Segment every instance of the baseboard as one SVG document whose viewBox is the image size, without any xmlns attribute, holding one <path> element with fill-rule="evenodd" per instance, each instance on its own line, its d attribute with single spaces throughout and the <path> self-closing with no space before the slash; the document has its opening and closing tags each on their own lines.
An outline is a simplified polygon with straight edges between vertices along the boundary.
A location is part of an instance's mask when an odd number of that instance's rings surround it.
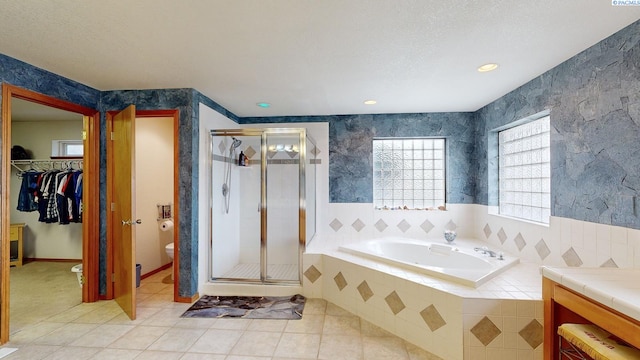
<svg viewBox="0 0 640 360">
<path fill-rule="evenodd" d="M 172 264 L 171 262 L 169 263 L 164 265 L 159 268 L 156 269 L 143 275 L 141 275 L 141 280 L 144 279 L 145 279 L 161 271 L 171 268 Z"/>
<path fill-rule="evenodd" d="M 174 298 L 174 302 L 185 303 L 192 303 L 199 299 L 199 297 L 200 297 L 198 293 L 196 293 L 191 297 L 183 297 L 177 296 Z"/>
<path fill-rule="evenodd" d="M 79 263 L 83 263 L 82 259 L 66 259 L 46 258 L 23 258 L 23 265 L 24 263 L 33 262 L 62 262 Z"/>
</svg>

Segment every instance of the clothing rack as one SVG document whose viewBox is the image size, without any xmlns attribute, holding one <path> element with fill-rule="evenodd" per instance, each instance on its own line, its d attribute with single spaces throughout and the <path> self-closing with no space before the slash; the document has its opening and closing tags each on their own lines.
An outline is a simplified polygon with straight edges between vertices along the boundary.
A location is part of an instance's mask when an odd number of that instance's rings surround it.
<svg viewBox="0 0 640 360">
<path fill-rule="evenodd" d="M 19 177 L 24 172 L 31 170 L 44 171 L 56 169 L 61 170 L 78 169 L 82 169 L 83 163 L 83 159 L 27 159 L 23 160 L 11 160 L 11 165 L 18 170 Z"/>
</svg>

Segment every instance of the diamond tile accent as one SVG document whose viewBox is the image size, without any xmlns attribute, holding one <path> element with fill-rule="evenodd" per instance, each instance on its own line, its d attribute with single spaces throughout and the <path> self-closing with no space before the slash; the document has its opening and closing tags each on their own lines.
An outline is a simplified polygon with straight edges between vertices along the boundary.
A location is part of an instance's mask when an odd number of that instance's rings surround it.
<svg viewBox="0 0 640 360">
<path fill-rule="evenodd" d="M 536 349 L 539 345 L 543 343 L 543 326 L 534 318 L 530 323 L 523 328 L 518 334 L 530 345 L 532 349 Z"/>
<path fill-rule="evenodd" d="M 394 291 L 388 295 L 385 299 L 386 302 L 389 307 L 393 313 L 395 315 L 396 315 L 406 307 L 400 298 L 396 291 Z"/>
<path fill-rule="evenodd" d="M 448 230 L 455 231 L 458 226 L 451 220 L 445 225 L 445 229 Z"/>
<path fill-rule="evenodd" d="M 267 157 L 270 159 L 272 159 L 277 153 L 277 151 L 269 151 L 268 149 L 267 153 Z"/>
<path fill-rule="evenodd" d="M 604 267 L 614 268 L 618 268 L 618 266 L 612 258 L 610 258 L 599 267 L 601 267 L 606 268 Z"/>
<path fill-rule="evenodd" d="M 492 231 L 488 223 L 487 223 L 483 229 L 483 231 L 487 239 L 489 238 L 492 233 Z"/>
<path fill-rule="evenodd" d="M 298 156 L 298 152 L 296 151 L 289 151 L 291 152 L 286 152 L 287 155 L 292 159 L 296 158 Z"/>
<path fill-rule="evenodd" d="M 501 334 L 501 330 L 486 316 L 475 325 L 475 326 L 471 328 L 471 332 L 485 347 L 489 344 L 497 337 Z"/>
<path fill-rule="evenodd" d="M 225 155 L 226 146 L 225 145 L 223 141 L 219 141 L 221 142 L 219 143 L 218 148 L 220 152 L 220 154 Z"/>
<path fill-rule="evenodd" d="M 526 243 L 521 233 L 518 233 L 516 237 L 515 236 L 514 241 L 520 252 L 526 245 Z"/>
<path fill-rule="evenodd" d="M 250 146 L 244 150 L 244 154 L 250 159 L 257 153 L 255 149 L 254 149 Z"/>
<path fill-rule="evenodd" d="M 535 246 L 535 248 L 539 256 L 540 256 L 541 260 L 544 260 L 551 252 L 550 250 L 543 239 L 541 239 Z"/>
<path fill-rule="evenodd" d="M 363 281 L 357 288 L 358 291 L 365 302 L 369 299 L 374 295 L 373 291 L 370 288 L 367 282 Z"/>
<path fill-rule="evenodd" d="M 426 232 L 424 233 L 429 233 L 435 226 L 428 220 L 426 220 L 419 226 Z"/>
<path fill-rule="evenodd" d="M 337 218 L 333 218 L 335 219 L 328 225 L 336 232 L 338 232 L 343 225 Z"/>
<path fill-rule="evenodd" d="M 420 314 L 425 322 L 432 332 L 433 332 L 445 325 L 447 325 L 445 321 L 437 310 L 433 304 L 426 308 L 421 311 Z"/>
<path fill-rule="evenodd" d="M 341 292 L 348 284 L 346 280 L 341 272 L 340 272 L 334 277 L 334 281 Z"/>
<path fill-rule="evenodd" d="M 407 221 L 403 219 L 397 226 L 404 234 L 411 226 Z"/>
<path fill-rule="evenodd" d="M 382 219 L 379 219 L 374 225 L 379 232 L 383 232 L 388 226 Z"/>
<path fill-rule="evenodd" d="M 312 283 L 316 283 L 314 282 L 322 275 L 320 271 L 313 265 L 312 265 L 304 272 L 304 276 Z"/>
<path fill-rule="evenodd" d="M 314 147 L 311 151 L 312 154 L 316 156 L 322 152 L 318 149 L 318 148 L 314 146 Z"/>
<path fill-rule="evenodd" d="M 506 241 L 507 237 L 507 235 L 504 230 L 505 229 L 501 228 L 500 229 L 497 235 L 502 245 Z"/>
<path fill-rule="evenodd" d="M 567 266 L 574 267 L 578 267 L 582 265 L 583 263 L 582 261 L 574 249 L 571 246 L 562 256 Z"/>
<path fill-rule="evenodd" d="M 365 223 L 363 222 L 359 219 L 357 219 L 351 226 L 358 232 L 359 232 L 365 227 Z"/>
</svg>

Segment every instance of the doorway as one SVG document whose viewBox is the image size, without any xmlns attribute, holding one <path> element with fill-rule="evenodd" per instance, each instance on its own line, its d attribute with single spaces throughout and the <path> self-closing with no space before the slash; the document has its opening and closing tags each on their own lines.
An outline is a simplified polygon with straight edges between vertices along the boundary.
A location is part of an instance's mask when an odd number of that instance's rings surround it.
<svg viewBox="0 0 640 360">
<path fill-rule="evenodd" d="M 2 84 L 2 135 L 1 139 L 3 144 L 1 156 L 2 164 L 0 182 L 5 191 L 2 195 L 0 210 L 2 214 L 1 231 L 2 235 L 1 246 L 0 273 L 0 343 L 5 343 L 9 340 L 10 328 L 10 268 L 11 264 L 17 265 L 22 258 L 20 252 L 24 249 L 10 239 L 25 227 L 11 226 L 11 215 L 10 206 L 16 202 L 11 200 L 11 182 L 12 166 L 11 162 L 12 134 L 12 109 L 13 101 L 25 101 L 64 111 L 75 113 L 81 118 L 81 140 L 80 145 L 83 151 L 82 161 L 83 175 L 82 211 L 81 240 L 81 256 L 83 267 L 80 279 L 83 284 L 82 289 L 82 302 L 93 302 L 98 300 L 99 214 L 98 172 L 99 166 L 99 113 L 95 110 L 7 84 Z M 15 259 L 11 258 L 11 242 L 14 242 L 14 249 Z M 75 166 L 79 167 L 80 162 L 77 158 Z M 72 166 L 69 159 L 67 166 Z M 48 159 L 52 164 L 54 159 Z"/>
<path fill-rule="evenodd" d="M 174 300 L 177 301 L 179 283 L 178 270 L 178 227 L 179 211 L 178 187 L 177 131 L 179 114 L 177 110 L 163 110 L 137 111 L 132 104 L 122 112 L 107 112 L 107 130 L 110 135 L 107 145 L 107 202 L 111 206 L 107 213 L 107 273 L 113 282 L 107 288 L 106 298 L 116 300 L 132 320 L 136 318 L 136 270 L 136 262 L 148 265 L 151 269 L 141 266 L 139 272 L 149 275 L 165 268 L 168 257 L 165 247 L 170 243 L 174 243 L 174 279 L 173 286 Z M 137 174 L 141 175 L 150 188 L 161 183 L 164 187 L 151 199 L 142 199 L 138 201 L 136 194 L 140 192 Z M 159 164 L 171 162 L 169 171 L 163 171 L 162 178 L 150 179 L 145 180 L 143 176 L 156 173 Z M 160 225 L 169 220 L 177 223 L 168 234 L 163 233 Z M 142 247 L 143 253 L 138 256 L 136 247 Z M 156 153 L 159 157 L 153 158 L 154 147 L 158 147 Z M 149 197 L 146 187 L 142 196 Z M 170 215 L 166 218 L 160 217 L 160 208 L 163 215 Z M 150 251 L 158 256 L 148 257 Z M 141 130 L 146 134 L 137 134 Z M 159 155 L 161 150 L 164 155 Z"/>
</svg>

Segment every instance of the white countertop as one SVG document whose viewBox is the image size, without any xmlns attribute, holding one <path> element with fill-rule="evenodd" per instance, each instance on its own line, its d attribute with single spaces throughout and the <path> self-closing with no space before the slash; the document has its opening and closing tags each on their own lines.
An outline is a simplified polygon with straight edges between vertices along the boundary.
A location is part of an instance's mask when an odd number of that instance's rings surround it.
<svg viewBox="0 0 640 360">
<path fill-rule="evenodd" d="M 640 320 L 640 269 L 598 268 L 563 268 L 542 266 L 541 271 L 543 276 L 565 287 L 596 301 L 636 320 Z"/>
</svg>

